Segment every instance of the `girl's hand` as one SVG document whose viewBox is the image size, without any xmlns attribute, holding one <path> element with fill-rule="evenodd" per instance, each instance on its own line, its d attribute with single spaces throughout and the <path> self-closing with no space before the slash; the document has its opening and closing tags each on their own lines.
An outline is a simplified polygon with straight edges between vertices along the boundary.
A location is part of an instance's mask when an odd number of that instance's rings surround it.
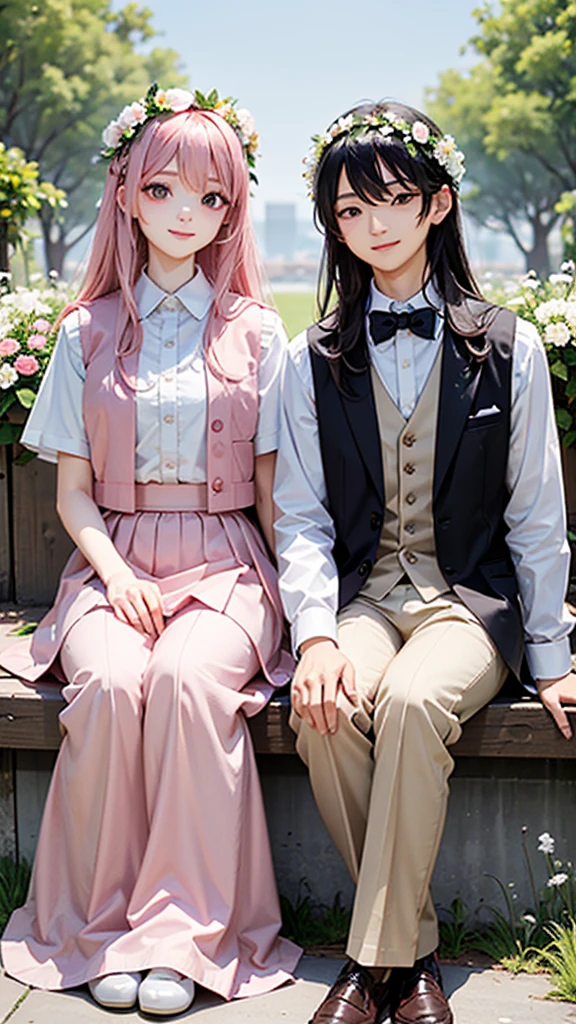
<svg viewBox="0 0 576 1024">
<path fill-rule="evenodd" d="M 315 638 L 305 642 L 302 646 L 303 653 L 294 675 L 291 690 L 292 705 L 295 712 L 322 735 L 337 733 L 338 724 L 336 698 L 340 686 L 351 703 L 357 704 L 354 667 L 332 640 L 325 638 Z"/>
<path fill-rule="evenodd" d="M 536 683 L 541 701 L 554 718 L 557 725 L 565 738 L 570 739 L 572 735 L 572 730 L 568 718 L 567 712 L 576 712 L 576 675 L 573 671 L 558 679 L 537 679 Z"/>
<path fill-rule="evenodd" d="M 107 581 L 106 596 L 116 616 L 123 622 L 127 623 L 144 635 L 156 638 L 161 634 L 164 628 L 164 618 L 159 587 L 154 583 L 137 578 L 131 570 L 127 569 L 112 574 Z"/>
</svg>

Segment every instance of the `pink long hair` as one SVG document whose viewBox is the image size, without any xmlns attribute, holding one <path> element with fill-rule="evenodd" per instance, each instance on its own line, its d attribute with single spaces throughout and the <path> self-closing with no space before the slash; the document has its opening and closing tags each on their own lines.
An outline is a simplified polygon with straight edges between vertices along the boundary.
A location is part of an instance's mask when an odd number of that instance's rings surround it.
<svg viewBox="0 0 576 1024">
<path fill-rule="evenodd" d="M 63 313 L 118 290 L 123 295 L 117 328 L 116 353 L 119 360 L 139 350 L 142 342 L 142 329 L 134 296 L 134 287 L 147 261 L 147 243 L 136 218 L 136 203 L 139 190 L 148 183 L 175 157 L 180 175 L 190 189 L 197 192 L 205 191 L 211 174 L 221 182 L 230 203 L 226 220 L 215 241 L 197 254 L 197 261 L 214 289 L 214 299 L 205 336 L 210 339 L 216 318 L 225 316 L 225 297 L 231 292 L 263 302 L 258 259 L 248 208 L 249 192 L 249 175 L 241 143 L 236 133 L 219 114 L 210 111 L 188 110 L 183 112 L 153 119 L 144 129 L 139 139 L 131 145 L 126 155 L 114 158 L 109 168 L 86 273 L 77 301 Z M 117 189 L 122 182 L 125 186 L 126 215 L 117 203 Z"/>
</svg>

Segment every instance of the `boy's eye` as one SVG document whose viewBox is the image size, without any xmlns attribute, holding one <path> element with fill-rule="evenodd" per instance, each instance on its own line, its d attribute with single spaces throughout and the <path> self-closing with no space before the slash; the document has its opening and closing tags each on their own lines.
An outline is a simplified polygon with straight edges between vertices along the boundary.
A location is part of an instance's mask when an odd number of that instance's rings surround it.
<svg viewBox="0 0 576 1024">
<path fill-rule="evenodd" d="M 399 193 L 394 197 L 392 201 L 392 205 L 406 205 L 415 197 L 416 193 L 407 193 Z"/>
<path fill-rule="evenodd" d="M 219 210 L 223 207 L 229 204 L 227 199 L 219 193 L 211 192 L 203 196 L 202 200 L 202 204 L 214 210 Z"/>
<path fill-rule="evenodd" d="M 168 197 L 171 193 L 169 186 L 165 184 L 157 182 L 153 182 L 144 187 L 143 191 L 149 194 L 154 200 L 162 200 Z"/>
<path fill-rule="evenodd" d="M 336 217 L 339 219 L 352 219 L 356 217 L 361 215 L 362 212 L 360 208 L 356 206 L 350 206 L 345 208 L 341 209 L 336 212 Z"/>
</svg>

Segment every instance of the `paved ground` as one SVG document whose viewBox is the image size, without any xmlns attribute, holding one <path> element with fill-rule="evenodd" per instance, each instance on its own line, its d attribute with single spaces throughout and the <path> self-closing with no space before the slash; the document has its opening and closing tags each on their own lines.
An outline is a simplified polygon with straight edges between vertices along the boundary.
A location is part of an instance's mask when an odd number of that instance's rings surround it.
<svg viewBox="0 0 576 1024">
<path fill-rule="evenodd" d="M 513 977 L 498 971 L 453 967 L 444 967 L 445 988 L 450 996 L 457 1024 L 576 1024 L 576 1005 L 545 1001 L 544 997 L 549 987 L 547 980 L 540 976 Z M 272 1024 L 305 1024 L 340 967 L 340 961 L 304 956 L 299 968 L 297 982 L 269 995 L 228 1004 L 206 993 L 199 994 L 190 1010 L 177 1019 L 195 1024 Z M 137 1012 L 111 1013 L 94 1004 L 85 990 L 72 991 L 65 994 L 31 991 L 2 974 L 0 978 L 0 1024 L 68 1024 L 102 1024 L 116 1020 L 124 1022 L 141 1021 L 142 1017 Z"/>
</svg>

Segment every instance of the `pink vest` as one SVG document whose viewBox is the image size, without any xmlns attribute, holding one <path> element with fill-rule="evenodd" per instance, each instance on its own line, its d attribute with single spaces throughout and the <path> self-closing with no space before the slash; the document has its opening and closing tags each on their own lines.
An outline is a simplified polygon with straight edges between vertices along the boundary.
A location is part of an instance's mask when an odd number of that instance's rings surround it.
<svg viewBox="0 0 576 1024">
<path fill-rule="evenodd" d="M 223 367 L 223 375 L 216 374 L 205 360 L 208 399 L 207 420 L 207 511 L 215 513 L 247 507 L 254 503 L 254 443 L 258 414 L 258 373 L 262 319 L 262 309 L 255 301 L 230 294 L 222 311 L 226 318 L 215 322 L 215 339 L 211 344 L 211 354 L 217 367 Z M 116 323 L 120 305 L 120 292 L 115 292 L 80 308 L 81 337 L 86 376 L 83 392 L 83 415 L 89 443 L 94 477 L 94 498 L 99 506 L 130 514 L 136 510 L 134 468 L 136 433 L 136 411 L 135 394 L 120 374 L 115 356 Z M 124 360 L 124 370 L 129 379 L 137 376 L 138 354 Z"/>
</svg>

